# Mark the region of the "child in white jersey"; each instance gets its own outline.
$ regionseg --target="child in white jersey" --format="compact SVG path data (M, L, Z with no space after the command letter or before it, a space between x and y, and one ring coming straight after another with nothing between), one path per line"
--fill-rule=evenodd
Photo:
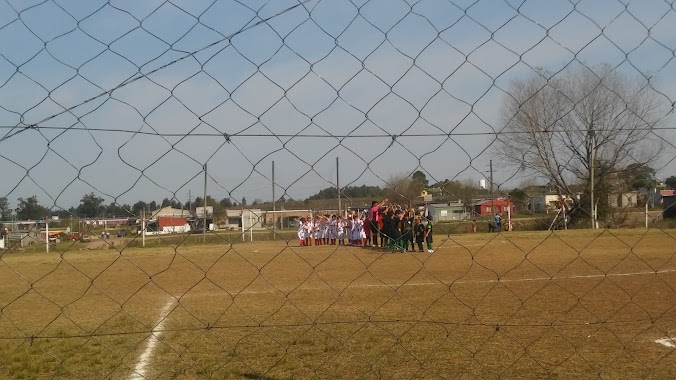
M305 246L311 246L312 225L310 218L307 218L303 224L304 237L305 241Z
M344 242L345 236L345 223L341 217L337 215L336 232L336 236L338 240L338 244L341 245L345 245L345 240Z
M298 222L298 230L297 234L300 242L300 247L306 246L305 245L305 218L300 218Z
M359 240L359 245L366 247L367 245L367 240L366 236L365 229L364 215L362 215L359 220L358 222Z
M329 229L328 231L330 243L332 245L336 245L337 231L337 220L336 215L332 215L331 218L329 225Z
M359 245L360 236L359 221L357 214L353 214L351 222L351 236L350 241L351 239L351 245Z
M314 238L315 242L315 246L317 246L321 245L322 237L322 230L321 215L316 215L316 218L314 223L313 224Z
M329 244L329 238L330 220L329 215L324 215L321 222L322 222L322 242L325 246Z

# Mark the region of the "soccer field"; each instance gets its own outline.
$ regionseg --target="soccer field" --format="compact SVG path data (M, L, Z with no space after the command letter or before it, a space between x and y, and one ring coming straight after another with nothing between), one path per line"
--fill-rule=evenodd
M532 378L676 378L676 283L676 232L669 230L598 230L435 236L436 253L394 253L354 247L298 247L296 242L277 241L78 251L75 246L61 253L6 253L0 261L0 377L18 379L105 378L116 379L231 378L290 379L419 378L423 379Z

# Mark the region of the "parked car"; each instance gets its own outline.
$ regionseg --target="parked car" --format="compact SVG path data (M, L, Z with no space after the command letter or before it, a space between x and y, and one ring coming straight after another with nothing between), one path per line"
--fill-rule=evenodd
M76 241L80 239L80 237L79 233L74 233L67 236L67 239L71 241Z
M125 237L127 232L125 229L122 229L118 231L117 236L118 237Z
M80 242L91 242L91 237L88 235L82 235L80 238Z

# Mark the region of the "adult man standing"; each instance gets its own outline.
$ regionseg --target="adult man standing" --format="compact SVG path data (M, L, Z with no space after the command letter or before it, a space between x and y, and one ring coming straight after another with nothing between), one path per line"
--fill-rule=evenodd
M380 219L379 210L387 201L385 198L382 202L378 203L377 201L373 201L369 212L369 222L372 239L372 247L378 247L378 241L379 227L378 223Z
M495 220L496 224L497 232L501 232L502 230L502 217L500 213L499 213L495 215Z

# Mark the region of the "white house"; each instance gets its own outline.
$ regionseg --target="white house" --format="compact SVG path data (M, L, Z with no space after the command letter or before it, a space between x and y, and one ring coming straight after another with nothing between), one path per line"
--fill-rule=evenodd
M227 209L226 214L225 223L222 227L226 229L237 230L262 229L264 221L267 214L260 209Z
M561 201L572 202L566 195L550 194L542 194L540 195L536 195L530 198L529 207L530 211L534 213L546 213L559 210L561 206Z
M182 218L186 218L191 215L190 211L182 209L178 209L168 206L154 211L149 219L155 219L162 217Z
M609 203L611 207L623 208L632 207L637 207L639 203L639 191L631 191L629 192L615 193L609 195Z

